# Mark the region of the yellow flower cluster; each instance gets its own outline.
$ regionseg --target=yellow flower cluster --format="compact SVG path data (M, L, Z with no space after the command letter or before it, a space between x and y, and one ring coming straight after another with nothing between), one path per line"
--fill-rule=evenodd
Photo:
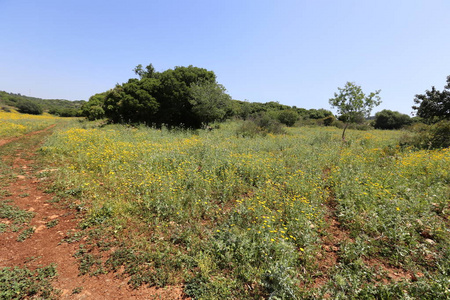
M39 130L47 127L55 123L58 118L47 114L43 115L35 115L21 114L16 111L12 110L11 112L0 111L0 138L4 138L15 137L22 135L29 132Z

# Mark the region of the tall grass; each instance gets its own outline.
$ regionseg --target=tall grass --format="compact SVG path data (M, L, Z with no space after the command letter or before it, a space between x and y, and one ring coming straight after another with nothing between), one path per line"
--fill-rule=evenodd
M87 230L102 230L104 237L110 236L119 241L104 268L117 271L122 264L133 285L147 284L160 286L185 282L185 293L197 298L208 299L268 297L274 299L293 299L303 297L370 295L392 291L397 297L418 292L406 277L401 287L382 271L372 271L370 259L375 257L387 266L397 266L412 274L427 274L421 277L421 288L427 292L432 288L431 282L447 271L448 227L445 219L448 215L449 150L411 152L395 147L401 132L369 131L348 133L348 144L341 143L339 128L288 128L286 134L246 137L236 134L239 124L227 123L212 131L178 131L114 125L90 128L74 127L54 134L43 148L48 158L65 163L58 176L62 192L79 196L78 207L87 212L81 226ZM350 236L345 245L337 245L339 260L325 272L319 258L324 256L324 236L331 234L325 216L332 214ZM436 296L449 291L433 287ZM367 273L373 272L374 276L361 276ZM337 205L330 205L331 198Z

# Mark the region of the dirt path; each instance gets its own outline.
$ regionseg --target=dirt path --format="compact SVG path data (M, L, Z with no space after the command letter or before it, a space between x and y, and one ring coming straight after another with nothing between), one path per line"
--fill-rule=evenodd
M325 187L328 197L325 203L326 214L324 215L325 223L328 225L325 229L324 235L322 238L322 253L318 253L319 269L323 272L324 276L317 278L312 286L317 288L321 286L330 279L327 272L340 263L340 257L341 245L345 243L355 243L355 239L351 237L350 230L344 229L336 215L337 207L338 203L336 199L335 193L332 187ZM414 278L415 274L411 274L400 268L394 267L378 259L372 258L363 258L365 264L385 272L392 281L397 281ZM326 181L332 169L328 168L323 171L323 180ZM419 274L419 276L423 276L423 274Z
M35 153L45 137L52 133L54 125L46 129L31 133L21 137L0 141L0 147L7 144L22 142L26 146L18 147L14 152L0 158L12 167L12 174L17 174L2 189L7 191L5 197L0 197L0 201L10 200L12 205L18 206L22 210L33 212L34 216L29 225L34 228L34 233L22 242L16 241L20 232L13 232L9 230L0 234L0 268L17 266L32 269L47 266L52 263L56 265L58 275L52 285L60 291L60 299L182 299L182 287L168 287L163 289L149 288L144 287L133 291L127 284L127 280L116 279L113 273L94 277L86 276L79 276L78 263L73 255L79 247L77 243L66 244L60 242L70 230L77 230L78 219L74 210L58 207L50 202L55 195L43 192L45 179L41 175L46 168L36 169ZM8 220L0 219L0 223L8 223ZM29 140L36 140L36 142L28 143ZM56 224L53 228L47 224Z

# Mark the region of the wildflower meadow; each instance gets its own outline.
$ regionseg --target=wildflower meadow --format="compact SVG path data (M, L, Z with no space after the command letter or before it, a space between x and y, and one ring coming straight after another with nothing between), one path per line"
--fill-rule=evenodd
M37 115L21 114L14 110L11 110L11 112L7 112L0 110L0 138L4 138L17 137L26 133L38 130L43 129L53 124L55 124L58 119L57 117L48 114L42 115Z
M98 123L75 122L73 126L56 132L41 149L47 161L59 161L52 190L79 210L83 217L80 227L83 231L70 234L66 241L83 239L78 255L81 273L119 272L130 278L129 283L136 288L142 285L160 286L183 284L185 293L196 299L254 299L260 297L273 299L364 298L370 299L413 298L443 299L449 296L449 232L448 223L450 153L449 149L420 151L397 146L402 131L348 131L347 142L342 142L339 129L326 127L308 127L286 128L286 134L246 137L237 134L238 122L223 123L216 130L173 130L117 125L98 126Z

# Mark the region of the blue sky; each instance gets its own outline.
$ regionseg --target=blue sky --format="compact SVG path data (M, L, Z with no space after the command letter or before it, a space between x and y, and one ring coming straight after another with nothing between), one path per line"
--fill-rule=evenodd
M411 114L414 96L434 86L441 91L450 72L450 0L388 0L367 1L363 0L285 0L279 1L257 0L226 0L222 1L200 0L129 0L125 1L83 0L72 1L50 0L0 0L0 90L43 98L86 100L93 94L105 91L135 76L132 70L138 64L146 65L152 63L158 72L177 66L193 65L215 71L219 83L223 84L234 99L256 102L278 101L283 104L306 108L330 108L328 101L347 81L355 82L367 93L380 89L383 103L373 111L389 109Z

